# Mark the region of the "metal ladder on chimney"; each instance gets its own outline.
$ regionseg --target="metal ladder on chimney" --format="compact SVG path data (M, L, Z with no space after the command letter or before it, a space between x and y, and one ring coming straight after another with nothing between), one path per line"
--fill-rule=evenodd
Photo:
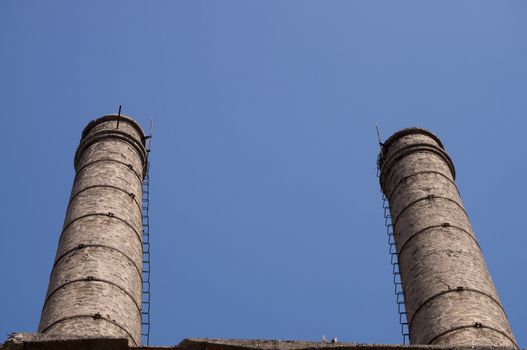
M381 189L382 199L382 205L384 213L385 224L389 247L390 261L392 268L394 291L396 297L397 311L399 315L399 321L401 328L401 332L403 339L403 344L406 344L410 342L409 324L408 323L407 314L405 307L403 285L399 268L397 252L395 238L394 240L393 226L391 218L389 204L388 200ZM379 153L379 158L377 162L377 177L380 178L380 173L379 160L381 155Z
M142 296L141 319L141 343L144 345L149 345L150 333L150 309L151 305L150 282L151 271L150 252L150 236L149 213L149 177L150 163L149 158L151 146L152 134L152 119L150 122L150 135L146 137L146 148L147 152L146 169L142 185Z

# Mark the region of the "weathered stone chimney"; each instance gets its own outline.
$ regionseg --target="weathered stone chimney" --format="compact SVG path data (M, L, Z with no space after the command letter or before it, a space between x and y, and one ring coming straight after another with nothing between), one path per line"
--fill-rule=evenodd
M74 160L76 174L43 308L38 331L47 335L70 338L88 336L115 336L128 338L130 345L139 345L141 337L142 255L141 234L142 230L141 213L142 182L146 164L145 136L139 125L133 120L125 116L109 115L90 122L84 130Z
M411 344L457 345L484 345L517 347L512 331L490 276L455 183L455 168L439 139L429 131L418 128L408 128L395 133L383 144L379 160L381 188L389 201L392 223L405 299L405 303L410 334Z

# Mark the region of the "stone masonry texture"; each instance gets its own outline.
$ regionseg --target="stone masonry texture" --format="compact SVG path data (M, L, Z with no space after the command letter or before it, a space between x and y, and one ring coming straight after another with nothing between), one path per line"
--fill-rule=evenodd
M0 344L0 350L481 350L514 349L505 347L473 346L462 347L456 346L409 345L363 344L359 343L339 342L335 343L318 341L286 340L240 339L209 339L197 338L185 339L177 345L165 346L144 346L136 347L130 346L126 338L100 337L79 338L75 339L61 337L49 338L44 334L12 333L4 344Z
M429 131L417 128L409 128L397 132L383 144L379 159L381 187L390 204L390 210L404 294L411 344L420 344L460 346L471 345L517 347L513 334L489 273L455 183L455 168L439 139Z
M84 129L74 162L76 173L54 264L52 270L38 330L47 336L66 337L125 337L133 347L140 345L141 332L142 266L142 246L141 242L142 224L141 208L142 184L146 162L145 138L142 130L136 122L126 116L108 115L90 122Z

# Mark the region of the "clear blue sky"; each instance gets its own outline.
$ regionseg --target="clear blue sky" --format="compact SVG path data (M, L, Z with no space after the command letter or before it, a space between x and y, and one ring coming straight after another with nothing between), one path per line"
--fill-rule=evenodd
M375 164L378 148L374 125L379 124L384 139L400 128L416 125L431 129L441 137L457 168L458 184L492 275L521 347L527 347L527 291L526 156L525 133L527 126L527 2L523 1L112 1L25 1L5 0L0 2L0 101L2 165L1 240L0 336L13 331L36 331L40 313L74 174L72 162L82 129L89 120L116 111L119 104L146 127L150 116L155 118L151 173L151 206L153 270L152 344L172 345L187 337L309 339L338 336L341 341L401 343Z

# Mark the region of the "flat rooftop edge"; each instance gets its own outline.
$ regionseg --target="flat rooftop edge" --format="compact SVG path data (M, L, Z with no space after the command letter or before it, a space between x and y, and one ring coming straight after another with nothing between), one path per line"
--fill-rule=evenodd
M12 333L6 341L0 345L0 350L167 350L171 349L178 350L303 350L428 350L436 349L469 350L486 350L509 349L513 348L486 346L456 346L422 345L380 344L370 344L347 342L336 342L336 343L317 341L287 340L247 339L219 339L197 338L185 339L176 345L164 346L141 346L135 347L129 346L126 338L100 337L65 338L49 337L42 334L22 333Z
M386 344L372 344L349 342L338 342L334 343L319 341L285 340L247 339L219 339L197 338L184 339L178 346L182 350L252 350L256 349L265 350L308 350L312 349L317 350L333 350L337 349L342 350L399 350L408 349L423 350L440 349L479 350L502 349L515 349L511 348L482 346L456 346L418 345Z

